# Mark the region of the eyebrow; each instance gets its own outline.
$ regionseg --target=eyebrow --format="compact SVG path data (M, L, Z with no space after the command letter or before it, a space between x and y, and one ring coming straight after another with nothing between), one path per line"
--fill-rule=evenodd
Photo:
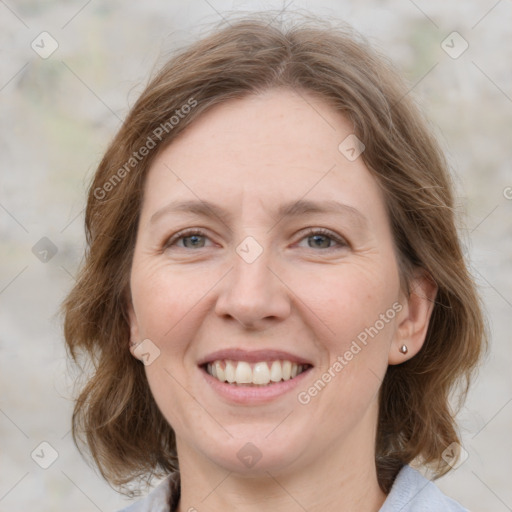
M282 204L277 210L276 215L280 221L285 218L296 217L304 215L323 213L339 213L351 217L363 228L367 227L368 221L366 217L357 209L349 205L333 200L314 201L308 200L301 199ZM196 200L186 200L182 201L175 201L170 203L153 214L149 223L154 223L164 215L183 212L205 217L217 217L224 223L232 219L232 215L221 206L208 201Z

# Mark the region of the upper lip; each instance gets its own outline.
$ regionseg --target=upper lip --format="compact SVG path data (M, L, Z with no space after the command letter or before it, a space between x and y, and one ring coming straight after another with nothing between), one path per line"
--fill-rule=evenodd
M242 349L233 348L231 349L224 349L213 352L205 356L199 360L198 365L201 366L219 360L243 361L256 363L257 362L280 360L287 360L297 364L307 364L312 366L312 363L308 360L302 357L284 351L276 350L261 350L249 351Z

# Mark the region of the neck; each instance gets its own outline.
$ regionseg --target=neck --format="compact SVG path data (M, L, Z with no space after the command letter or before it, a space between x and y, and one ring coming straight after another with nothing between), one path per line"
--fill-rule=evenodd
M365 446L361 449L350 449L350 444L348 449L341 451L332 446L323 454L319 454L312 463L308 463L303 470L283 471L266 470L255 476L241 475L192 457L180 457L181 477L181 497L177 512L193 511L205 509L216 512L234 509L241 512L259 511L263 508L285 512L304 510L310 512L359 511L378 512L386 497L379 487L374 460L373 446Z

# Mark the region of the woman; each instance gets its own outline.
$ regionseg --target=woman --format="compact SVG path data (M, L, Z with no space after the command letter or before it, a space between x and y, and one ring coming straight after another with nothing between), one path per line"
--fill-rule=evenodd
M73 418L74 440L85 443L106 480L122 488L133 480L169 475L151 494L127 510L364 510L369 511L466 510L442 493L408 463L442 476L455 464L460 445L448 396L457 388L463 397L485 344L481 307L463 258L454 222L452 190L446 162L391 65L352 32L313 24L281 29L263 18L239 21L210 35L174 57L147 86L105 154L91 185L86 213L88 253L81 275L65 304L65 335L72 357L93 359L95 370L77 400Z

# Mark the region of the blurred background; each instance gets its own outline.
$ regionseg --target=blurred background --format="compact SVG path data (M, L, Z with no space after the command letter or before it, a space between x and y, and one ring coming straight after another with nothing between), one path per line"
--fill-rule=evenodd
M130 503L106 484L78 453L69 434L75 372L66 359L58 308L74 281L84 248L83 215L87 185L106 147L153 71L164 62L172 50L195 40L225 16L263 10L301 10L349 22L396 62L410 84L410 92L430 119L455 173L462 236L489 318L492 347L459 417L467 460L438 483L442 490L473 511L504 512L512 510L512 356L510 330L512 311L512 22L511 0L421 0L299 1L149 0L142 2L84 0L68 1L0 0L0 512L28 511L114 511Z

